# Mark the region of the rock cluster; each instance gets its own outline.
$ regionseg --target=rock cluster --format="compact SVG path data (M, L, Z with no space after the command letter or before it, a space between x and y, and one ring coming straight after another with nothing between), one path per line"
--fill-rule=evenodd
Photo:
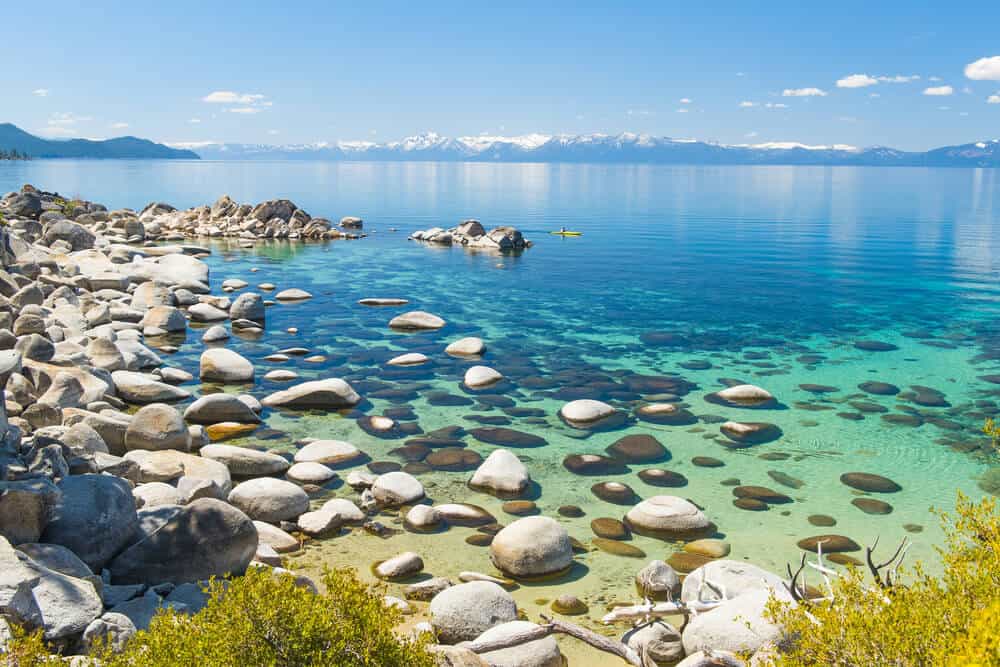
M455 227L448 229L437 227L414 232L410 235L410 239L438 245L460 245L467 248L474 249L500 251L511 251L522 250L531 246L531 242L525 239L517 228L509 226L500 226L487 232L481 223L476 220L466 220Z

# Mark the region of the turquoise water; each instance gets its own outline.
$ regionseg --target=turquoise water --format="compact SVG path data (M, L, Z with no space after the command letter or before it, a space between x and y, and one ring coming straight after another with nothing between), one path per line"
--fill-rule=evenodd
M369 400L349 415L268 416L269 440L245 439L246 444L294 449L294 439L310 436L351 440L377 461L405 462L391 451L407 441L379 439L360 430L355 418L394 410L424 432L456 425L471 431L482 419L545 438L543 447L520 450L540 488L532 497L547 516L566 503L584 507L586 517L560 520L583 542L591 539L590 519L623 516L625 508L596 499L589 486L604 479L627 482L641 498L661 493L681 494L701 505L733 547L733 555L777 570L798 559L797 540L826 532L847 535L863 545L881 534L884 546L908 534L916 557L931 558L940 534L931 507L953 507L956 489L981 497L978 477L998 461L978 429L997 409L998 386L979 378L1000 372L999 300L1000 172L990 170L442 164L103 162L41 161L0 165L0 192L27 183L119 207L163 200L180 207L209 203L226 192L241 202L287 196L316 216L363 216L368 238L311 245L263 244L250 251L219 243L210 261L214 284L231 277L307 289L314 300L270 308L266 337L231 343L264 371L291 367L305 377L343 376ZM463 542L475 529L454 528L446 533L378 538L358 532L310 546L300 564L367 562L411 548L424 555L429 571L454 577L460 569L490 570L487 551ZM567 428L555 414L566 400L585 397L606 400L629 414L661 389L648 376L682 377L691 389L679 398L700 421L679 427L629 421L616 430L589 434ZM630 577L642 562L601 552L583 554L573 578L522 588L521 604L571 589L589 601L596 617L607 600L632 597ZM516 224L536 245L517 257L425 246L405 240L411 230L454 224L471 216L487 225ZM627 474L577 477L561 466L568 453L600 453L623 434L652 433L671 451L670 461L631 466ZM444 343L466 335L480 335L489 345L484 361L509 379L483 396L471 396L458 385L467 363L443 355ZM393 334L385 324L399 309L361 307L359 297L403 297L449 322L439 333ZM852 470L890 476L903 490L870 496L892 504L890 514L870 516L851 504L859 495L838 479ZM507 523L498 500L466 489L467 472L421 472L434 501L461 500L481 504ZM705 397L735 379L765 387L779 400L773 409L751 410L710 404ZM731 450L719 432L718 418L776 423L783 435L771 443ZM734 480L787 493L794 501L755 513L733 507ZM636 476L649 467L665 467L688 477L682 489L656 489ZM296 344L326 357L322 363L262 361L271 352ZM433 363L410 370L391 369L383 362L409 349L428 353ZM192 334L169 363L195 369L202 343ZM651 557L664 558L679 546L637 536L630 542ZM857 387L868 380L891 383L903 389L898 396L871 395ZM486 456L494 447L465 434L466 447ZM833 516L836 527L816 527L806 519L815 513ZM857 341L889 342L890 351L858 350ZM718 457L724 467L696 467L693 456ZM563 226L585 233L570 240L547 234ZM462 398L463 405L440 405L442 392ZM278 386L259 382L252 391L262 397ZM350 490L333 484L327 494L350 496ZM802 384L825 385L825 394L800 388Z

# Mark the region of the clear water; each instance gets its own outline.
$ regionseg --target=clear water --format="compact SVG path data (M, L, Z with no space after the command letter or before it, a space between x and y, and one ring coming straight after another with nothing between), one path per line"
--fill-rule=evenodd
M866 544L879 534L886 545L908 534L916 543L912 554L929 560L941 535L930 509L953 507L957 488L974 497L984 494L976 480L996 461L979 429L985 416L994 414L999 387L978 378L1000 372L997 318L1000 229L1000 171L990 170L442 164L102 162L41 161L0 164L0 192L27 183L119 207L140 207L154 199L185 207L210 202L225 192L242 202L287 196L316 216L361 215L370 234L364 240L311 245L267 244L248 251L218 243L210 261L215 282L231 277L308 289L314 300L270 308L265 338L231 343L265 371L277 366L261 359L275 350L297 344L327 356L325 363L287 362L304 377L344 376L363 388L366 415L408 404L424 432L450 425L477 427L467 416L505 417L503 410L479 402L454 408L428 404L432 390L465 396L458 383L467 364L442 354L447 340L479 334L490 347L484 361L511 378L501 391L520 407L542 409L544 417L509 417L509 427L545 437L547 446L520 450L541 490L535 502L550 517L561 504L581 505L585 518L561 519L578 540L590 540L589 520L625 512L591 495L590 484L607 478L628 482L642 498L663 492L684 495L701 505L733 547L733 555L778 570L798 558L797 539L830 531ZM714 422L681 427L631 423L622 430L585 435L564 426L555 415L569 386L630 411L643 394L621 390L626 374L679 375L697 386L682 399L694 414L775 423L784 431L780 440L739 450L726 448ZM487 550L464 544L471 528L432 535L401 534L385 541L359 532L315 543L295 562L309 570L324 562L359 566L410 548L423 554L430 572L454 577L462 569L490 571ZM632 598L630 577L643 562L597 551L578 557L580 565L570 579L522 587L516 596L531 611L542 609L533 601L572 591L591 603L591 617L603 614L604 601ZM435 225L450 226L471 216L487 225L516 224L536 245L518 257L425 247L405 239L410 231ZM668 463L632 466L628 474L604 478L576 477L561 466L568 452L596 452L628 433L654 433L673 455ZM405 441L376 439L360 430L352 415L269 416L277 438L256 444L292 448L297 437L350 439L377 461L398 460L389 452ZM439 333L401 336L385 327L395 310L358 307L359 297L399 296L449 321ZM838 480L849 470L885 474L903 487L901 492L876 496L894 506L891 515L867 515L850 503L858 494ZM779 410L730 409L704 401L726 377L764 386L782 402ZM506 522L498 500L466 489L467 472L433 472L420 475L435 501L460 500L481 504ZM756 513L734 508L730 479L787 492L795 501ZM864 395L857 384L873 380L942 391L948 406L927 408L903 397ZM655 489L635 476L644 467L665 467L685 474L690 484L680 489ZM405 372L387 370L386 359L414 348L432 355L433 364ZM917 416L921 426L897 425L849 405L860 400L880 406L889 414ZM192 334L170 363L195 369L201 342ZM664 558L679 546L637 536L631 541L650 557ZM887 341L899 349L875 353L854 348L857 340ZM383 385L412 391L393 400L370 398ZM697 455L718 457L726 466L700 469L690 462ZM795 490L777 483L767 472L785 473L805 483ZM812 514L832 515L838 525L820 529L806 520ZM563 226L585 233L570 240L547 234ZM799 388L805 383L836 387L820 396ZM485 456L494 448L467 436L467 445ZM712 368L690 371L680 363L707 360ZM531 377L556 379L553 388L537 389ZM253 393L263 396L276 387L258 382ZM759 458L775 451L791 455L783 461ZM334 484L329 495L351 495Z

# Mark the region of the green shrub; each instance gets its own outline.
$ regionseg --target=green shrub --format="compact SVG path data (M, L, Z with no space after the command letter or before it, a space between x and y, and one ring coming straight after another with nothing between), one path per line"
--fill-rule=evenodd
M930 576L919 564L900 572L891 587L881 587L872 582L862 568L853 568L834 580L832 601L799 606L773 601L768 609L772 620L784 626L792 640L790 648L776 658L777 666L829 665L867 667L871 665L919 666L930 665L977 665L981 667L1000 667L1000 633L997 600L1000 589L1000 515L992 497L975 504L959 493L955 515L941 515L947 542L939 549L944 573L939 577ZM961 655L973 656L973 662L965 661Z
M10 625L12 638L0 649L0 657L6 667L46 667L64 664L58 656L52 655L42 636L42 631L28 632L16 625Z

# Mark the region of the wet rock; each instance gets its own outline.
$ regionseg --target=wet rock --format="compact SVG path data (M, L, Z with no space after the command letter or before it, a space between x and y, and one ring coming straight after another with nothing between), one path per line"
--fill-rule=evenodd
M223 348L213 348L203 351L200 360L200 378L204 380L227 383L252 382L254 377L254 369L251 362L234 351Z
M587 614L588 610L588 606L576 596L568 594L564 594L559 596L551 603L550 607L553 611L562 615L567 615L571 616Z
M810 393L818 394L833 393L839 391L837 387L826 385L805 383L799 385L799 388Z
M768 471L768 476L778 483L789 488L798 489L804 486L804 482L785 473L780 471Z
M714 394L710 394L707 399L736 407L755 407L767 405L774 402L774 397L766 390L751 384L738 384L727 388Z
M424 562L419 555L413 552L405 552L377 564L373 569L374 574L380 579L395 580L408 578L413 576L422 571L424 566Z
M836 519L827 515L817 514L808 516L809 523L818 527L830 527L836 525Z
M567 470L575 474L589 476L624 474L628 472L628 468L620 461L602 455L590 454L573 454L564 458L563 465Z
M453 342L448 345L445 350L446 353L453 356L477 356L482 355L485 351L485 345L481 338L475 337L466 337Z
M682 551L671 553L667 560L668 564L678 572L683 574L687 574L691 572L713 560L712 558L703 554L696 554Z
M781 429L774 424L762 422L739 422L727 421L720 426L720 431L728 438L734 442L743 445L761 444L774 441L780 438L782 434Z
M890 343L880 341L868 340L863 340L854 342L854 347L859 350L873 352L885 352L899 350L898 346Z
M426 363L430 360L426 355L419 353L406 353L392 358L386 364L394 366L411 366L420 365Z
M920 416L909 414L899 414L891 413L881 415L881 420L887 423L897 426L903 426L915 428L922 426L924 421Z
M307 444L295 453L294 458L295 463L314 462L330 466L340 466L355 462L365 456L357 447L348 442L336 440L317 440Z
M703 555L713 559L724 558L730 554L731 548L730 544L720 539L707 538L687 542L682 549L687 553Z
M533 501L527 500L515 500L504 502L501 507L503 512L516 516L529 516L538 514L539 510L537 506Z
M500 570L509 576L530 577L556 573L568 568L572 562L573 554L567 532L559 523L548 517L534 516L517 520L496 534L490 548L492 562Z
M491 525L496 525L494 516L480 506L469 503L444 503L434 507L443 519L451 524L459 526L482 526L484 531ZM498 528L492 532L497 532Z
M464 448L443 448L432 451L423 461L436 470L457 472L473 470L483 462L482 456L472 450Z
M898 394L901 390L896 386L888 383L877 381L867 381L858 385L859 389L869 394L890 396Z
M289 480L303 484L310 484L321 485L325 484L337 476L333 470L323 464L314 462L303 462L292 465L286 472L286 476Z
M853 540L845 536L833 534L826 534L805 538L798 541L797 546L804 550L812 552L817 552L818 544L822 542L823 553L838 553L860 551L861 547Z
M768 504L761 500L754 498L744 497L742 498L738 498L733 501L734 506L740 509L751 511L767 511L769 508Z
M616 411L613 407L603 402L590 399L580 399L569 402L562 407L559 412L560 417L569 425L575 428L587 429L596 424L615 415Z
M890 479L882 476L870 473L854 472L841 474L840 480L843 484L862 491L881 493L892 493L900 491L902 487Z
M469 483L472 488L487 490L492 493L514 495L522 493L527 487L531 481L527 468L516 455L507 450L497 449L492 452L479 467L472 476Z
M590 524L591 529L596 536L607 539L619 540L623 540L628 538L630 534L626 525L622 522L614 518L601 517L592 520Z
M892 505L883 501L872 498L856 498L852 500L852 504L859 509L867 514L874 515L883 515L890 514L893 510Z
M274 296L275 300L282 302L292 302L303 301L312 298L312 294L304 290L297 288L289 288L280 291Z
M709 529L711 525L704 513L689 501L679 497L661 495L650 498L639 503L626 514L626 521L630 528L635 532L656 537L683 536L699 533Z
M670 455L666 448L653 436L644 434L626 435L605 449L611 457L627 463L650 463L668 460Z
M471 429L468 433L481 442L505 447L522 448L539 447L548 444L546 440L539 436L503 427L485 427Z
M361 401L360 397L347 382L338 378L312 381L297 384L285 390L276 392L264 398L261 402L264 406L273 407L335 409L352 407Z
M760 486L738 486L733 489L733 495L739 498L752 498L770 504L780 504L791 503L792 499L786 495L768 488Z
M600 482L592 486L591 490L593 494L602 500L612 503L622 505L631 505L635 503L638 498L632 488L625 484L617 482Z
M688 482L687 478L683 475L673 471L654 468L642 470L638 473L638 477L644 482L652 486L661 487L674 488L686 486Z
M646 554L643 550L631 544L625 542L596 537L591 540L593 545L603 552L618 556L632 558L645 558Z
M710 468L721 467L725 465L725 463L717 458L705 456L696 456L691 459L692 464L698 467L706 467Z
M465 386L472 389L484 388L496 384L504 379L503 375L497 371L486 366L477 365L469 368L465 373L463 381Z
M695 424L698 420L690 411L675 404L667 403L653 403L639 407L636 411L636 415L639 420L652 423L678 426Z
M261 422L260 417L248 405L232 394L218 393L203 396L190 405L184 412L184 419L190 423L203 424L211 424L219 422L235 422L249 424L256 424Z
M394 329L407 331L428 330L432 330L439 329L445 326L446 322L441 318L435 315L422 311L411 311L392 318L389 323L389 327Z

